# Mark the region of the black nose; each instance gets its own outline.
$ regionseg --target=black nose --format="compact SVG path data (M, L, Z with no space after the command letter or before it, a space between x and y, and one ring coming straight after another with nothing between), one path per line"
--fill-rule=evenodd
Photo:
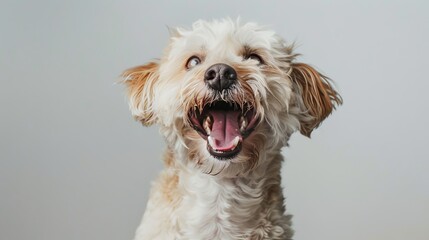
M220 91L228 88L237 81L237 74L235 70L230 66L225 64L214 64L206 70L204 77L206 82L212 89Z

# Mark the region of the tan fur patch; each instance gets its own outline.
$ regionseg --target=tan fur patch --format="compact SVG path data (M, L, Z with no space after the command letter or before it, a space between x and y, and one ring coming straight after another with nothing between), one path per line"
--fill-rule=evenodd
M322 121L329 115L336 106L342 104L342 99L334 89L330 82L330 79L316 71L313 67L303 63L291 63L292 70L291 73L291 77L298 87L304 103L307 109L309 114L313 117L313 121L301 122L301 128L300 130L303 135L310 137L312 131L319 126Z
M164 172L163 173L160 177L160 183L159 187L161 193L165 198L165 200L170 204L175 205L177 205L173 203L177 202L180 198L178 188L179 177L178 176L174 170L175 168L173 167L174 163L174 155L171 149L167 149L164 156L164 164L172 170Z
M169 176L164 176L161 185L161 191L165 197L165 200L170 203L176 202L176 201L180 199L179 195L179 191L177 189L179 178L177 175L167 175Z
M173 151L169 148L168 147L164 155L164 165L167 167L172 167L174 164L174 156Z
M155 119L154 114L151 108L152 100L154 93L153 87L153 83L158 77L158 64L154 62L147 63L148 64L131 68L125 71L122 75L125 80L125 84L127 85L131 111L132 111L135 118L140 121L145 125L152 125Z

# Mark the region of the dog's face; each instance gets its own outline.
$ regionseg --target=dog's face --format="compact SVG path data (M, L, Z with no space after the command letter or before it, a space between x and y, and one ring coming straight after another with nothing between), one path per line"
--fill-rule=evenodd
M200 21L194 23L192 30L172 29L171 40L161 60L127 70L124 74L129 91L131 111L136 118L146 125L159 124L171 149L177 154L178 163L190 167L212 174L238 175L245 174L263 163L266 155L275 154L284 146L292 133L298 129L307 137L333 109L341 100L326 78L306 64L292 62L296 55L292 53L292 47L286 46L283 40L273 32L260 27L253 23L243 24L229 20L208 22Z

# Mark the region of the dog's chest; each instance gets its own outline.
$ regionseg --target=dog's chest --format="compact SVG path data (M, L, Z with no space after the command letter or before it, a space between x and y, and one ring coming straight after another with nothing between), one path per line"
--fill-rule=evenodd
M142 223L136 233L136 240L174 239L178 240L203 239L220 239L224 240L235 239L269 239L274 240L289 239L292 234L290 227L290 217L284 216L283 199L279 183L271 179L248 180L244 179L221 179L207 175L183 172L176 176L173 172L165 172L161 179L154 186ZM271 191L275 188L279 191Z
M252 231L257 225L260 219L255 215L260 209L263 198L261 195L261 190L250 188L237 181L231 180L221 180L210 177L198 175L184 177L181 185L186 193L183 199L180 207L177 211L179 228L182 235L183 239L242 239L245 235L250 235Z

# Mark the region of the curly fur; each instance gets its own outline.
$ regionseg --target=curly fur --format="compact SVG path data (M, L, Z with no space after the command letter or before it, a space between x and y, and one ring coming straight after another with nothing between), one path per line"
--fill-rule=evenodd
M281 186L280 168L283 158L280 151L287 143L292 133L298 131L307 136L343 101L333 88L329 80L307 64L294 62L297 55L293 53L293 47L287 45L283 39L273 32L253 23L244 23L227 19L218 21L196 21L190 30L180 28L172 29L170 42L160 60L126 70L123 75L129 91L130 109L135 118L146 125L158 124L168 146L164 160L165 168L153 186L142 222L136 233L135 240L160 239L292 239L291 216L285 214L284 199ZM193 109L202 109L204 105L219 99L233 101L242 106L250 103L256 111L259 121L254 131L244 141L240 153L228 161L216 159L206 149L207 144L190 125L188 112ZM224 63L234 67L238 76L238 82L232 88L219 92L212 92L203 81L205 70L215 63ZM202 63L191 69L186 69L186 62L192 56L198 56ZM263 65L244 56L256 52L263 60Z

